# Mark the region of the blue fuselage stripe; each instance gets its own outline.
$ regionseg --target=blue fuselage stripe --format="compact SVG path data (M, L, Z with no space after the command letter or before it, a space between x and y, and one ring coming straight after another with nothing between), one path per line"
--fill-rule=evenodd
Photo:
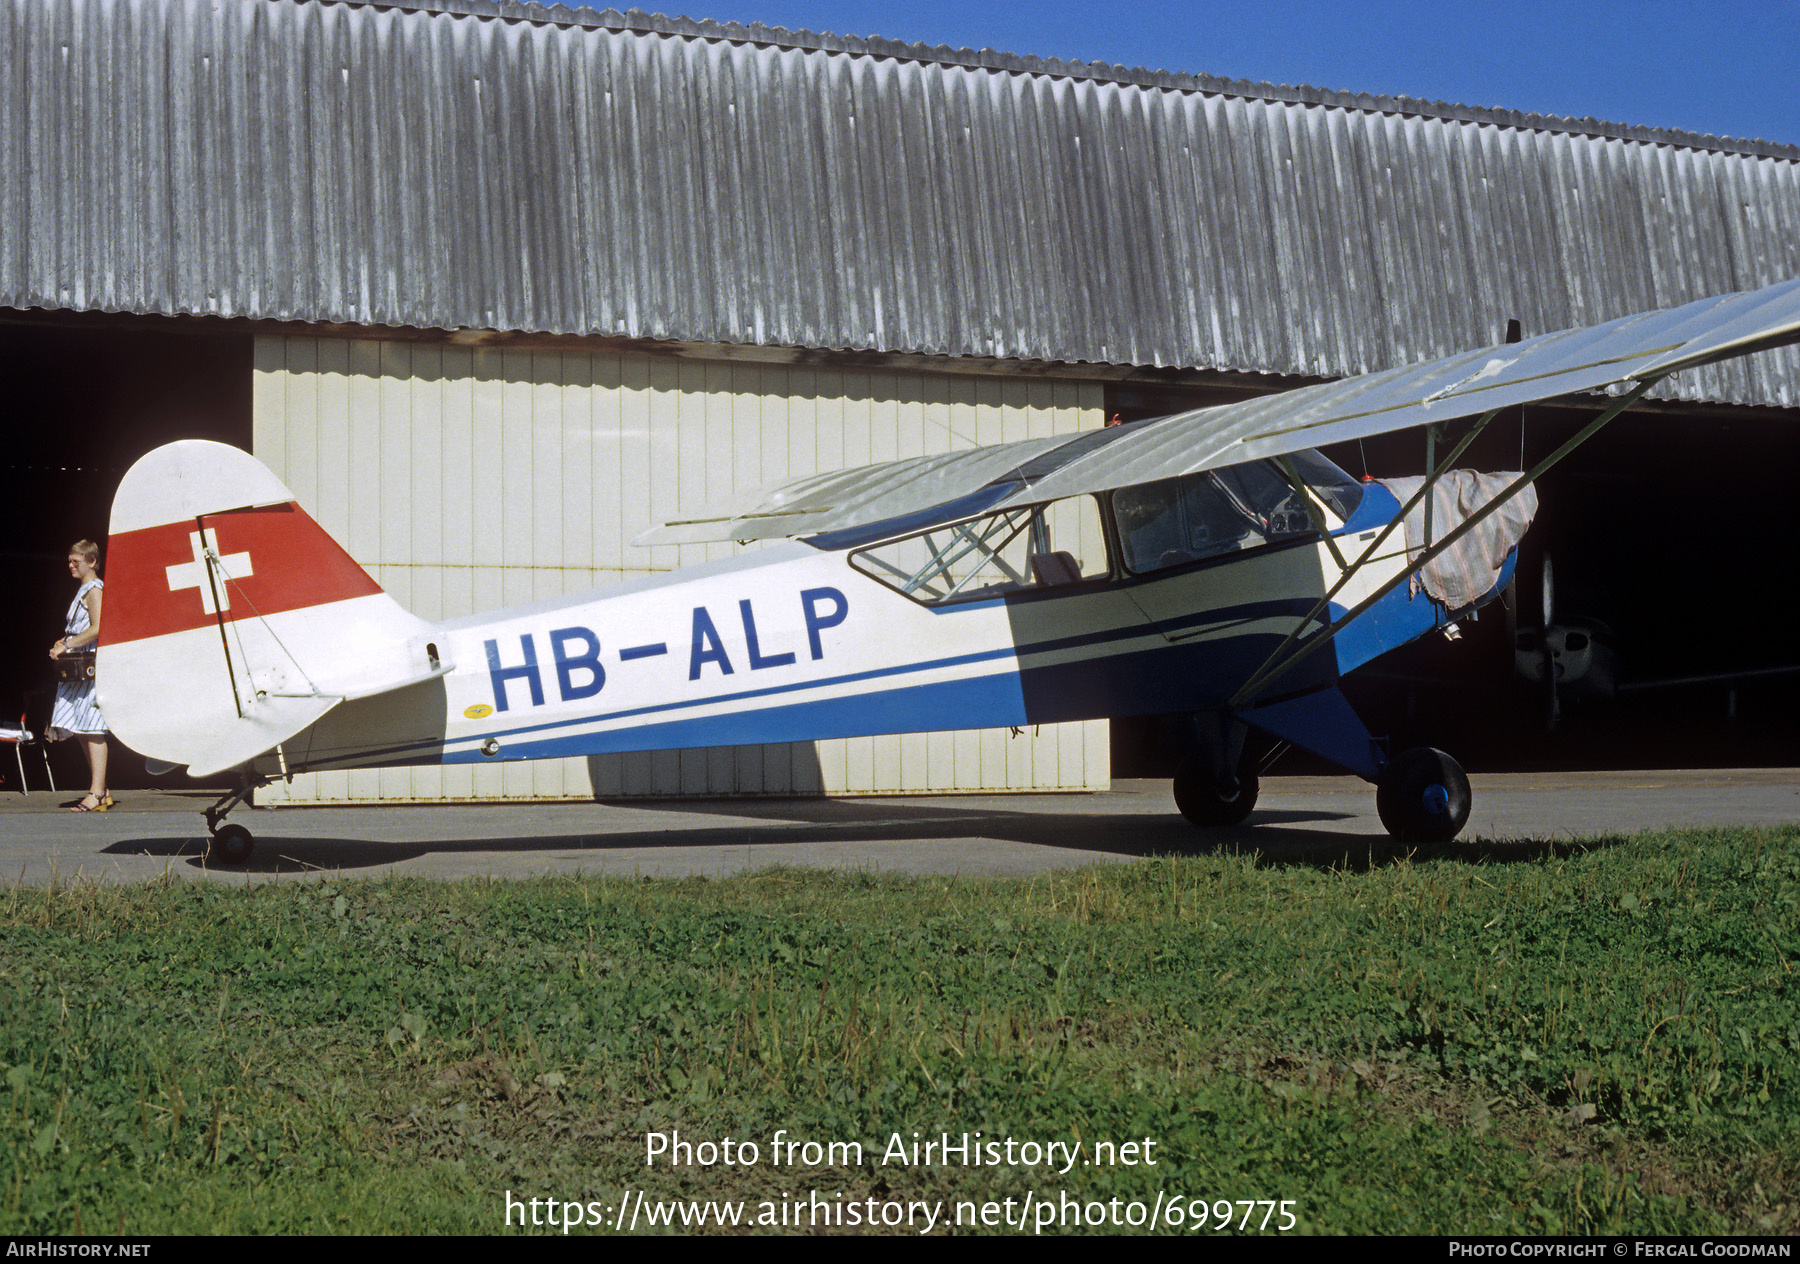
M540 736L501 748L501 758L513 759L831 739L961 727L974 716L982 727L1029 723L1016 674L1002 673L968 679L920 684L874 694L796 702L779 707L677 719L602 731ZM487 758L474 748L445 752L444 763L477 763Z
M485 736L504 738L574 726L636 718L641 716L735 702L785 693L819 689L972 664L1160 635L1166 630L1185 628L1205 623L1229 624L1271 615L1291 613L1292 602L1257 602L1209 611L1205 615L1138 624L1069 637L1050 639L1016 647L933 659L829 677L821 680L797 682L551 721L499 731ZM949 616L973 606L953 607L944 612ZM748 714L768 716L768 710Z

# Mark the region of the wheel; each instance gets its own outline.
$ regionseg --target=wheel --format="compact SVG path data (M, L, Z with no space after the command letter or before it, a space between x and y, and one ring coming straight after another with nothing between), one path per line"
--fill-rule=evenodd
M241 825L227 824L218 828L212 836L208 850L208 858L215 864L234 865L246 862L254 849L254 840L251 832Z
M1446 842L1454 838L1467 823L1473 800L1468 779L1459 764L1445 752L1430 748L1417 748L1400 753L1389 765L1377 784L1377 812L1386 830L1398 840L1410 842Z
M1259 793L1259 783L1255 771L1240 770L1238 789L1233 793L1226 794L1204 768L1199 758L1189 757L1177 770L1172 787L1176 805L1184 817L1192 824L1203 827L1235 825L1243 822L1253 810Z

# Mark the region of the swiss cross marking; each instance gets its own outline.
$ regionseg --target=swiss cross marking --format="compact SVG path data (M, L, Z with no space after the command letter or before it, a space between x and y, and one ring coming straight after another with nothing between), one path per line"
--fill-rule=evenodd
M205 530L204 543L200 532L188 533L194 561L166 567L170 591L174 593L189 588L198 589L204 613L213 614L230 608L229 592L225 581L242 579L253 574L249 552L220 556L216 532L210 528ZM209 580L207 572L207 557L210 553L219 566L218 605L214 603L214 586Z

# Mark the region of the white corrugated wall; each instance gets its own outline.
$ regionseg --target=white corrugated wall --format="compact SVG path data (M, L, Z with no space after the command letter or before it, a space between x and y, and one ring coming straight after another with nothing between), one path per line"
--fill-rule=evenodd
M632 548L628 539L655 522L707 509L726 494L795 474L1093 427L1102 422L1102 386L1012 377L837 369L607 352L475 348L392 341L262 336L256 343L253 446L325 528L400 602L427 619L448 618L580 591L729 554L730 544ZM1102 722L1047 726L1015 736L1003 729L510 763L314 774L259 792L258 803L749 794L1104 789L1109 783L1108 726Z

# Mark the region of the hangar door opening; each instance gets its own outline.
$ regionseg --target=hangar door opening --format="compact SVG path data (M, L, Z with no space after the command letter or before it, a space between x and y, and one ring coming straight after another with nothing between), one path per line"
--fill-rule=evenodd
M33 705L46 708L51 683L47 650L60 633L75 588L66 566L68 546L84 538L105 545L111 500L123 473L142 453L176 438L209 438L249 449L251 434L251 337L157 318L32 318L25 312L0 312L0 399L4 399L4 492L7 528L0 540L0 562L6 578L8 619L0 620L0 713L17 716L28 692L37 691ZM87 770L75 742L53 744L50 757L58 786L86 785ZM110 773L116 788L145 785L142 760L114 743ZM27 767L33 789L43 788L42 767ZM5 768L5 792L15 791L16 768Z

